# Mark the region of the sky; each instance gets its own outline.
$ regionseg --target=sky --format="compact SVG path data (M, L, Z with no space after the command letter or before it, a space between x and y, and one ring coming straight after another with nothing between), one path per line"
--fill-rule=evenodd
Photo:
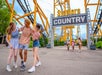
M48 19L50 23L50 15L53 14L53 0L37 0L38 3L45 14L48 18ZM76 9L80 8L81 12L81 13L85 13L84 6L84 0L70 0L71 9ZM86 25L80 25L80 35L82 38L86 38ZM17 2L15 2L15 4L14 8L19 15L23 15L24 14L22 10L19 6ZM94 18L94 14L96 10L95 11L96 7L96 6L92 7L89 7L89 8L91 12L90 11L91 19L93 19ZM31 9L34 10L34 5L33 7L34 3L33 5L33 0L28 0L30 5ZM75 28L73 31L73 35L76 35L76 25ZM37 22L40 23L41 23L40 19L41 18L37 17ZM91 4L93 2L94 3L98 1L96 0L90 0ZM60 36L60 33L59 32L60 32L62 31L58 30L56 32L57 34L58 32ZM23 22L23 19L20 20ZM11 0L8 1L11 2ZM24 4L23 0L21 0L23 2ZM18 26L20 26L19 24Z

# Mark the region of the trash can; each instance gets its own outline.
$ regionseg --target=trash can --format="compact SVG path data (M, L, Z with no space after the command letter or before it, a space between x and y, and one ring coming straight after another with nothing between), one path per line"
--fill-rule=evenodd
M96 50L96 46L94 45L90 45L90 50Z
M46 48L47 46L47 48L51 48L51 44L47 44Z

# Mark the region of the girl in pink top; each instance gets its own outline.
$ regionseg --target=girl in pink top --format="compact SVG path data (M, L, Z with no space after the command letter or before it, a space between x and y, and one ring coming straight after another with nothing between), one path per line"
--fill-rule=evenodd
M74 40L72 40L72 48L74 51L74 47L75 43Z
M36 29L32 31L32 35L33 43L33 56L34 60L33 61L33 65L28 71L29 73L30 71L30 73L35 71L35 66L40 66L41 64L40 60L39 59L38 51L39 45L39 41L40 35L39 31L40 29L40 25L38 23L35 28Z
M21 70L25 70L25 67L27 66L25 66L27 58L27 52L29 45L31 33L32 31L30 27L30 21L27 19L26 18L24 24L25 22L25 26L18 30L22 32L19 42L19 50L20 48L19 53L21 60Z

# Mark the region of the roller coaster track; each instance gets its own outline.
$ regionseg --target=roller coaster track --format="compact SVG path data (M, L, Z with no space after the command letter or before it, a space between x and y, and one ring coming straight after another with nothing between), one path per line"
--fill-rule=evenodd
M24 2L26 6L27 7L24 6L21 0L17 0L18 3L22 9L24 13L32 12L31 11L31 10L28 0L24 0ZM34 22L33 15L29 15L28 17L32 23Z
M23 4L21 0L17 0L18 4L20 5L21 8L21 7L24 13L30 13L32 10L31 10L29 2L28 2L28 0L24 0L25 6ZM32 23L34 22L34 16L31 14L28 17ZM46 35L44 33L42 33L43 37L46 37ZM41 27L43 31L43 26L41 25ZM26 6L26 7L25 7Z
M29 0L24 0L24 2L28 11L27 10L28 13L32 11L30 7L30 5L28 1ZM33 16L34 17L32 14L29 16L32 23L34 22Z
M99 30L98 25L101 27L102 23L101 21L102 19L102 8L101 11L97 24L96 28L95 26L94 34L97 34Z

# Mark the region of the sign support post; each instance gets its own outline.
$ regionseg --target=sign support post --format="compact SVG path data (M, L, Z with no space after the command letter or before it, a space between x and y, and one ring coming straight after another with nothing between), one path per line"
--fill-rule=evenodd
M50 28L49 35L49 39L51 47L52 49L54 46L54 37L53 26L53 22L52 24L53 20L53 14L51 14L50 19Z

